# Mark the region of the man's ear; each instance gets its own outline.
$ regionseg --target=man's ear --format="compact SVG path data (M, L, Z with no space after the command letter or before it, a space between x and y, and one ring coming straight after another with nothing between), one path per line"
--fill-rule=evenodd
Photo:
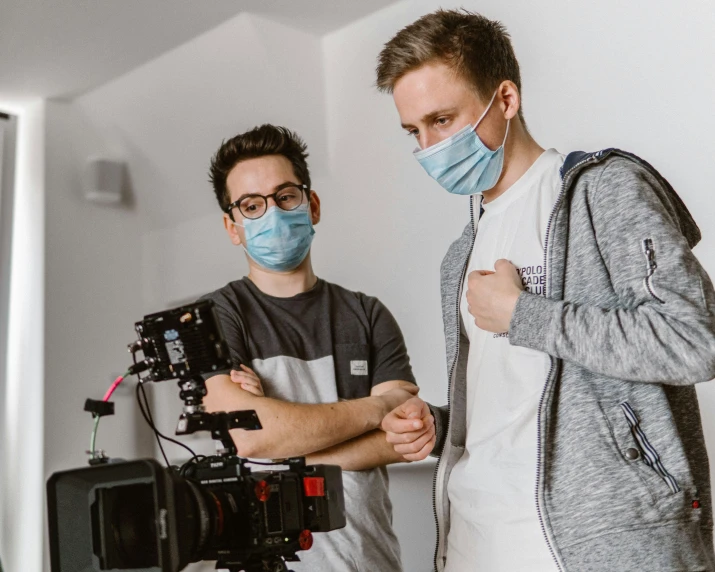
M502 111L505 119L512 119L517 115L521 105L520 94L516 84L509 80L505 80L500 85L498 89L501 101Z
M237 227L233 223L231 219L228 214L224 213L223 218L224 226L231 241L234 245L238 246L242 244L242 240Z
M319 224L321 217L321 206L320 199L316 192L311 190L310 197L310 204L311 220L313 225Z

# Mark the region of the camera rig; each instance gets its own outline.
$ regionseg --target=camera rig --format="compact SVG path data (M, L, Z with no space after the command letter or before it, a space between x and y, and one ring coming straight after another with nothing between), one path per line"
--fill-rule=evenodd
M256 430L263 429L255 411L207 412L202 399L208 394L204 379L231 369L229 351L211 300L205 300L183 307L148 315L134 325L139 339L128 346L134 362L125 375L138 375L137 399L147 381L177 380L184 405L175 432L179 436L207 430L222 446L217 455L201 459L196 455L180 469L162 469L153 459L118 463L93 449L98 421L115 410L108 398L123 378L117 379L102 401L88 399L84 407L95 419L89 468L54 473L47 482L52 572L76 570L130 570L176 572L192 561L217 560L216 567L235 572L288 572L286 562L299 560L296 552L309 549L313 542L312 532L325 532L345 526L344 502L340 467L328 465L307 466L303 457L272 463L257 463L288 465L288 470L253 472L247 459L239 457L230 433L232 429ZM168 440L155 428L145 395L146 413L139 399L142 412L157 436ZM74 530L69 536L60 525ZM136 360L140 351L144 359ZM81 509L90 506L85 515Z
M135 329L139 337L138 341L128 346L139 369L151 368L144 381L160 381L177 379L184 407L179 419L175 433L179 435L191 434L200 431L209 431L214 439L222 442L221 455L230 456L236 455L236 449L230 434L230 429L258 430L263 428L254 410L206 413L202 398L207 394L204 375L230 368L231 364L227 345L220 332L219 324L209 302L205 301L191 306L146 316L144 320L135 324ZM142 362L136 362L136 354L140 349L145 356Z

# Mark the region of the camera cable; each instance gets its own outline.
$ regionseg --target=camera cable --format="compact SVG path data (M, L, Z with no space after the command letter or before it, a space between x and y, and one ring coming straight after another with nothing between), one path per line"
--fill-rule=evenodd
M101 414L93 413L94 422L90 440L90 447L89 452L91 456L91 459L96 459L98 456L95 448L99 422L101 418ZM102 402L108 403L111 396L119 385L129 374L129 370L122 375L117 377L112 384L103 397Z
M180 446L187 450L191 454L191 459L185 465L195 461L204 456L198 455L187 445L177 440L170 438L159 431L154 422L151 412L147 395L144 386L144 380L139 379L136 389L136 395L140 410L145 420L154 433L163 457L166 463L167 467L171 466L162 444L161 439L162 439ZM184 470L184 465L181 469Z

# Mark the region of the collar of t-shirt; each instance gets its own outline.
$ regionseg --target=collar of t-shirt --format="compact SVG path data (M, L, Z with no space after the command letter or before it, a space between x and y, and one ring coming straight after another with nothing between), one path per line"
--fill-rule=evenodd
M268 294L259 289L251 279L246 276L241 279L247 286L254 295L270 299L279 303L286 303L288 304L305 300L310 299L323 293L325 283L323 279L318 278L314 286L308 290L289 297L279 297Z
M480 202L479 219L481 219L487 211L491 215L496 214L507 208L510 204L516 200L533 185L534 181L538 179L546 169L550 168L552 162L559 153L556 149L552 148L544 151L522 176L497 198L485 204L481 193L472 196Z

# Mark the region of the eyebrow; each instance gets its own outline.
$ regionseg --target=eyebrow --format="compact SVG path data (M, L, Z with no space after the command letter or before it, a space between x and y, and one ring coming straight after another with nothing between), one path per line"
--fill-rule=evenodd
M453 114L457 111L455 107L446 108L437 110L429 113L425 115L421 118L421 122L428 123L440 116L445 115ZM411 127L415 127L414 125L403 123L401 123L401 128L406 129Z
M274 188L274 192L280 191L284 188L292 186L297 187L301 187L303 183L298 183L291 181L287 181L285 182L280 184L275 187Z

